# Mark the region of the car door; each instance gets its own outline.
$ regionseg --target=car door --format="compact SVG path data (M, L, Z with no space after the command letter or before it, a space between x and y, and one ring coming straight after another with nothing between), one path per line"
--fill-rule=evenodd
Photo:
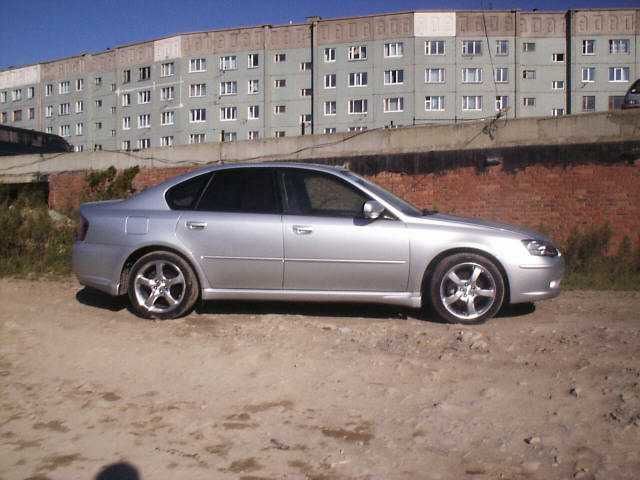
M281 170L280 175L283 191L285 214L283 218L285 267L284 272L284 289L334 291L357 291L406 292L409 269L409 242L407 230L403 222L389 215L373 220L362 218L362 206L370 198L358 188L335 175L317 171L289 168Z
M275 171L270 168L237 168L215 171L194 209L181 214L176 233L200 262L211 288L218 289L281 289L283 280L283 243L281 205L275 182Z

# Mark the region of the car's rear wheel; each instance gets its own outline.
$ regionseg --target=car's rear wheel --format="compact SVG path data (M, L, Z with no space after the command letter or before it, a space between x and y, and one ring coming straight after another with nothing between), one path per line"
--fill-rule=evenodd
M482 323L496 314L501 307L504 299L505 289L503 277L494 263L484 256L471 253L459 253L445 258L438 264L431 277L430 288L430 294L431 304L436 314L444 320L451 323L474 324Z
M165 251L158 251L144 255L133 265L129 277L128 293L134 312L141 317L156 319L170 319L177 318L189 312L193 307L198 297L198 281L192 268L183 258L173 253Z

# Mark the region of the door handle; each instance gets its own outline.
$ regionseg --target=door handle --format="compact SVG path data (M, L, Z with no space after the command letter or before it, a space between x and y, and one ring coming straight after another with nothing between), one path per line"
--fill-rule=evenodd
M311 227L307 226L297 225L293 225L292 228L293 232L298 235L306 235L310 234L314 231Z
M192 221L187 221L186 224L187 228L191 230L203 230L206 228L207 224L206 222Z

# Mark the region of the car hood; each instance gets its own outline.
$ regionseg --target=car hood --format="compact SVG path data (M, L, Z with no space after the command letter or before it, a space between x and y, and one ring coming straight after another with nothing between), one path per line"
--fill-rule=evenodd
M494 222L480 219L463 217L440 213L434 213L419 217L411 217L411 223L425 224L454 225L464 228L479 230L484 230L499 231L503 232L524 238L536 238L549 240L545 236L532 230L504 223Z

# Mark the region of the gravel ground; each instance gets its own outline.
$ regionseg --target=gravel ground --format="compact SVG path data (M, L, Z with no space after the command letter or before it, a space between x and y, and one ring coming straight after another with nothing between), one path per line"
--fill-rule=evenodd
M417 319L414 312L385 307L255 303L209 303L188 317L175 321L155 322L136 319L126 308L126 303L88 291L72 281L39 282L0 279L0 479L273 479L640 479L640 292L565 292L556 300L509 310L485 325L470 328ZM131 476L113 474L130 469Z

